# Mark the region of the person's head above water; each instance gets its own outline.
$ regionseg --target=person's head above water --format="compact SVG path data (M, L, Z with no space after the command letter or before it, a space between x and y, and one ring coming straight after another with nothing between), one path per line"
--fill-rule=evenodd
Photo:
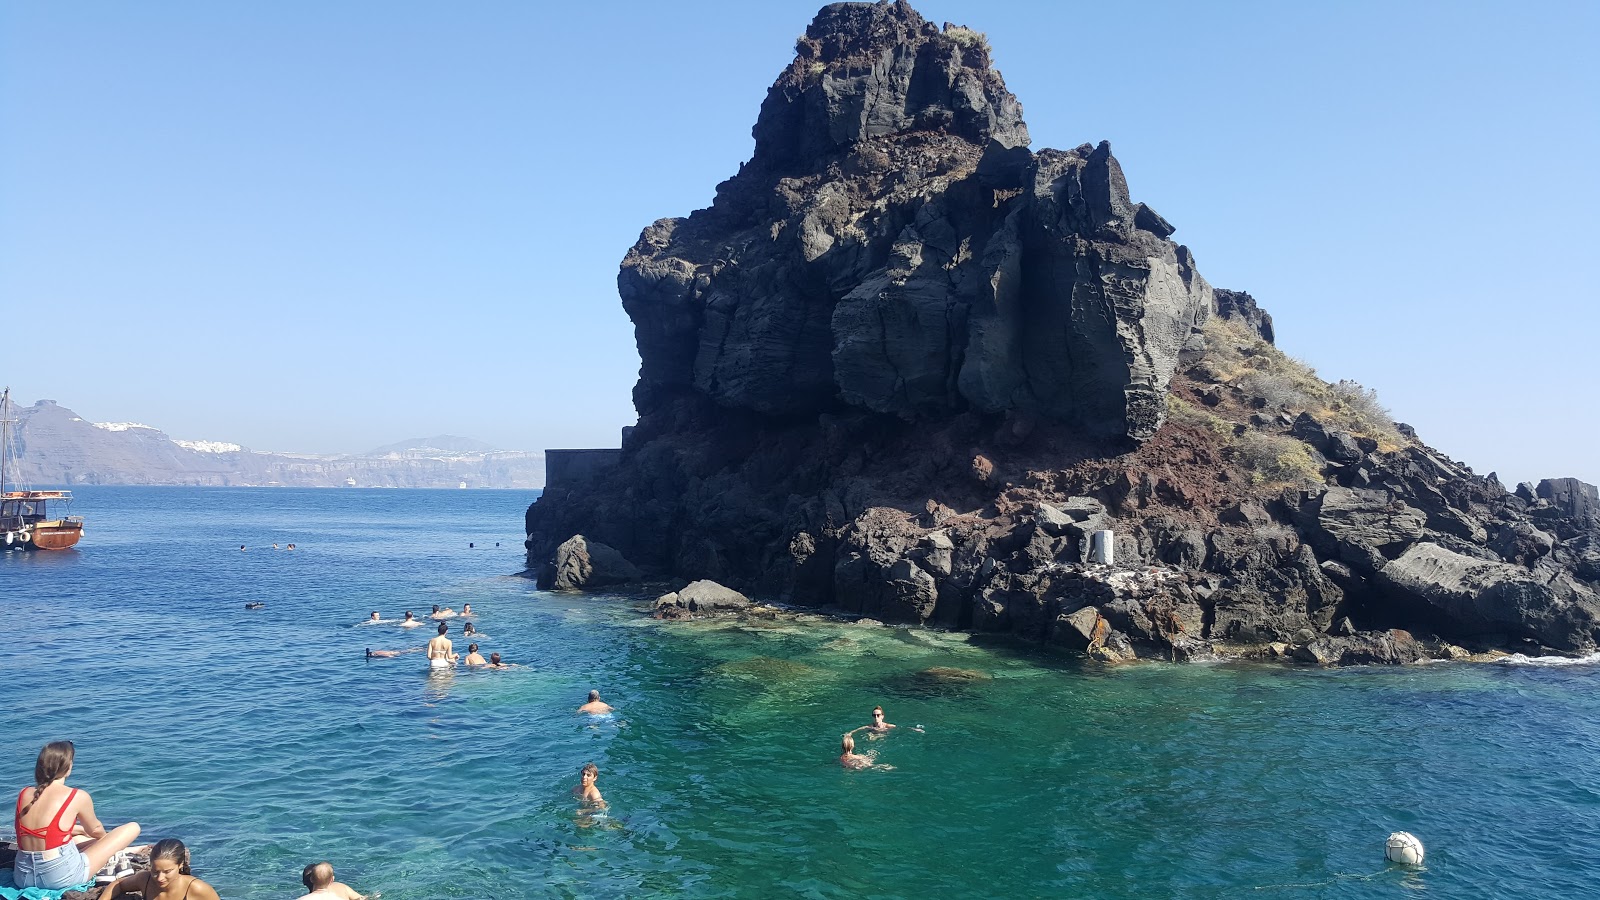
M601 699L598 690L590 690L588 694L588 702L596 702Z
M468 649L470 653L477 653L479 650L479 645L476 643L470 643Z
M190 854L186 847L180 840L169 838L157 842L151 850L149 867L150 875L161 888L166 888L177 875L193 875L190 866Z
M440 622L438 626L437 633L442 636L448 633L448 625L444 622Z
M373 611L370 615L370 621L380 621L380 615L378 611Z
M432 612L437 613L441 611L441 607L436 604L432 606Z
M406 611L404 616L405 620L410 621L414 619L414 613L410 610Z
M841 744L843 753L850 754L854 752L854 741L852 735L847 733L842 736Z
M475 633L475 628L473 623L469 622L464 624L463 633L469 635Z
M471 610L471 603L465 603L463 607L463 614L470 614Z
M335 874L331 863L324 861L306 865L302 873L302 883L308 891L314 892L328 888L335 881Z
M501 664L501 655L497 652L491 654L490 659L490 663L497 666Z

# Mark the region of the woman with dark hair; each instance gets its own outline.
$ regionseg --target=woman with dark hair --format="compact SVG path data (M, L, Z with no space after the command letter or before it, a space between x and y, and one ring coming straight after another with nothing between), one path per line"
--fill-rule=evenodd
M115 854L128 847L141 831L137 823L128 823L108 831L95 814L92 799L87 792L67 787L65 780L72 772L75 750L71 741L50 742L41 750L36 761L33 786L22 788L17 797L15 823L18 845L12 878L18 888L38 887L54 891L88 882ZM79 845L72 840L78 825L89 839Z
M159 841L152 850L149 868L145 871L124 877L108 885L106 891L100 895L101 900L107 900L131 894L141 895L144 900L219 900L217 890L191 873L189 851L181 841L169 838Z
M458 655L453 651L452 643L448 638L448 625L440 621L437 631L437 636L429 641L426 650L430 668L436 670L448 669L456 663Z

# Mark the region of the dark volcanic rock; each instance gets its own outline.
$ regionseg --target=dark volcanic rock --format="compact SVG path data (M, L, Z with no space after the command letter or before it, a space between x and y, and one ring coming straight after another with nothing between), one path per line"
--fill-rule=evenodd
M1272 321L1247 293L1211 290L1165 219L1133 199L1108 144L1031 152L1019 106L991 66L985 38L962 27L935 28L904 3L830 5L819 13L762 105L753 158L719 188L710 208L650 225L624 259L618 289L634 325L642 365L633 397L640 416L616 459L554 478L527 516L529 563L544 566L574 533L606 543L654 576L713 581L761 599L830 607L874 620L1010 633L1112 661L1260 654L1329 664L1402 663L1423 658L1408 628L1479 644L1532 639L1547 647L1578 652L1596 640L1600 539L1594 488L1562 479L1511 492L1420 443L1410 428L1390 422L1369 392L1325 384L1272 346ZM1091 534L1110 529L1116 565L1086 564ZM658 605L663 618L690 614L681 592Z
M1183 343L1211 308L1211 293L1187 251L1135 222L1139 212L1108 144L1029 154L1020 107L990 65L985 41L966 29L933 27L905 3L825 7L800 41L797 59L770 90L755 129L757 152L735 177L721 185L712 208L649 226L624 261L618 287L636 331L642 366L634 398L644 418L688 392L727 408L786 417L862 409L909 418L946 416L964 411L1027 413L1073 423L1100 436L1147 440L1162 423L1164 393Z
M574 590L620 584L636 580L640 577L640 571L617 550L603 543L589 541L579 533L558 546L548 566L539 573L540 587L562 590Z

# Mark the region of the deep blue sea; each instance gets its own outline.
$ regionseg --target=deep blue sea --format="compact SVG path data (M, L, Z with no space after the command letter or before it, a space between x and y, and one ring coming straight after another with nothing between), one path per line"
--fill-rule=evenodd
M0 768L13 791L31 782L33 759L45 741L70 738L79 748L72 784L91 791L104 821L140 821L146 840L179 836L193 850L195 871L228 898L293 898L305 863L327 858L347 884L386 898L645 897L1600 897L1600 667L1442 664L1408 669L1297 670L1255 665L1101 667L1036 649L939 632L838 623L818 617L750 624L654 622L623 598L543 593L519 577L525 492L247 489L79 488L74 510L89 523L77 550L54 554L0 553L7 703L0 707ZM385 618L472 603L483 645L523 668L430 676L419 653L367 662L363 650L421 648L433 630L357 625L375 609ZM905 729L860 746L890 768L848 773L836 764L840 733L866 722L875 703ZM1383 839L1397 829L1415 832L1429 847L1420 872L1384 864ZM602 816L582 815L569 792L591 760L611 809ZM591 687L619 708L611 720L574 714Z

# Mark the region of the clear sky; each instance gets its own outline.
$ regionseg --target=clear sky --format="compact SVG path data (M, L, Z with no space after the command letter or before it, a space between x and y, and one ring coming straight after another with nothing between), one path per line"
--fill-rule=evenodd
M612 445L629 422L638 355L614 288L618 261L649 221L701 208L749 154L756 109L819 5L814 2L427 3L288 0L252 3L52 1L0 3L0 314L6 337L0 376L24 402L51 397L94 421L144 421L178 438L235 441L260 449L350 453L408 437L452 432L514 449ZM1358 379L1435 447L1506 482L1567 474L1600 483L1596 397L1600 312L1592 222L1600 208L1600 4L1591 2L1107 3L924 0L922 14L986 31L1008 85L1022 102L1036 149L1110 139L1135 195L1173 222L1211 284L1250 291L1276 318L1279 345L1330 379Z

